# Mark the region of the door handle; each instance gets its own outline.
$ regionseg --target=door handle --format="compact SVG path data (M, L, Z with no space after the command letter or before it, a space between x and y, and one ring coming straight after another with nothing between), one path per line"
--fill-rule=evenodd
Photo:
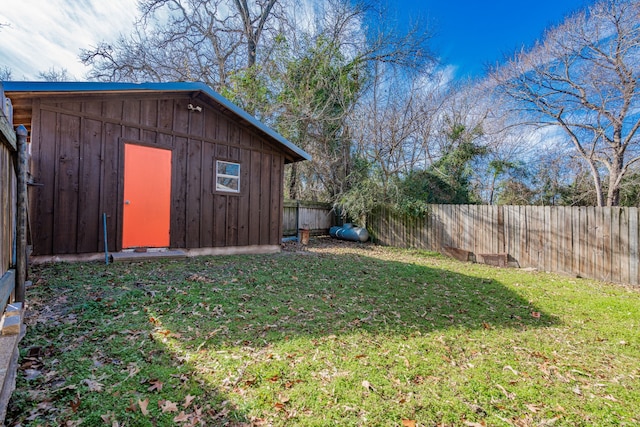
M129 200L125 200L124 204L127 205L131 204L130 203L130 201Z

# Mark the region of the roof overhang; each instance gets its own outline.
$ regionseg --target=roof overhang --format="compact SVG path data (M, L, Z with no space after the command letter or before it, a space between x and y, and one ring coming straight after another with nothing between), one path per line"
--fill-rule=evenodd
M66 94L118 93L183 92L195 94L199 93L209 98L229 112L267 136L285 149L291 156L292 161L311 160L311 156L303 150L263 123L215 91L207 85L199 82L127 83L95 82L45 82L23 81L5 81L0 83L9 99L13 95L25 96L30 94L34 96Z

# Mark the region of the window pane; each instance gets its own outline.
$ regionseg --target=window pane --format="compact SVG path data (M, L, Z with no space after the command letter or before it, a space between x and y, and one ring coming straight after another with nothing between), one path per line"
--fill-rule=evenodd
M218 174L221 175L228 175L239 176L240 171L240 165L238 164L223 162L218 162Z
M240 165L241 164L223 161L216 161L216 178L215 187L216 191L239 192L240 190Z
M239 192L239 178L219 177L218 176L217 181L216 189L223 191L230 191Z

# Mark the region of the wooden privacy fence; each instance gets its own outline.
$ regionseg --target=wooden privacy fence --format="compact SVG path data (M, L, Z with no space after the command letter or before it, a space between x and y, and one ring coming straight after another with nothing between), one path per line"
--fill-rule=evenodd
M289 200L285 200L284 204L283 221L283 234L286 236L296 235L299 229L304 228L309 229L311 234L328 234L330 227L336 224L336 217L332 209L331 204L326 203Z
M0 83L0 324L0 425L4 425L7 404L15 387L15 376L19 354L17 346L22 334L23 306L25 296L26 262L26 239L27 175L27 129L23 126L18 127L17 132L13 130L11 105L5 96Z
M377 211L368 221L368 228L375 241L381 244L399 247L410 247L442 252L450 248L456 248L473 253L477 257L483 254L507 254L510 261L521 267L533 267L543 270L635 285L639 285L639 253L638 208L527 206L441 205L431 205L429 214L420 219L395 215L384 209Z

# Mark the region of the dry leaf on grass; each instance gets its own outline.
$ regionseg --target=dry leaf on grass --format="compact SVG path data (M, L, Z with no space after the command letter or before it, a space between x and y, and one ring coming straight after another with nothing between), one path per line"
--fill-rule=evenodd
M163 387L163 383L157 380L151 380L150 382L151 386L149 388L148 386L148 391L152 392L153 391L161 391Z
M405 427L416 427L416 420L407 419L403 419L402 422L402 426Z
M173 412L178 412L178 408L177 404L168 400L165 400L158 402L160 407L162 411L162 413Z
M149 412L147 408L149 403L149 399L144 399L146 400L138 400L138 402L137 402L143 415L146 416L150 413Z
M81 404L81 400L80 400L79 396L75 396L77 397L69 403L72 410L75 414L77 412Z
M192 402L195 398L195 396L189 395L187 395L183 404L182 405L185 409L189 407Z
M188 415L183 411L172 420L175 422L184 422L189 420L189 415Z
M104 387L102 383L100 383L97 381L89 379L85 379L81 382L87 386L90 392L102 392Z

